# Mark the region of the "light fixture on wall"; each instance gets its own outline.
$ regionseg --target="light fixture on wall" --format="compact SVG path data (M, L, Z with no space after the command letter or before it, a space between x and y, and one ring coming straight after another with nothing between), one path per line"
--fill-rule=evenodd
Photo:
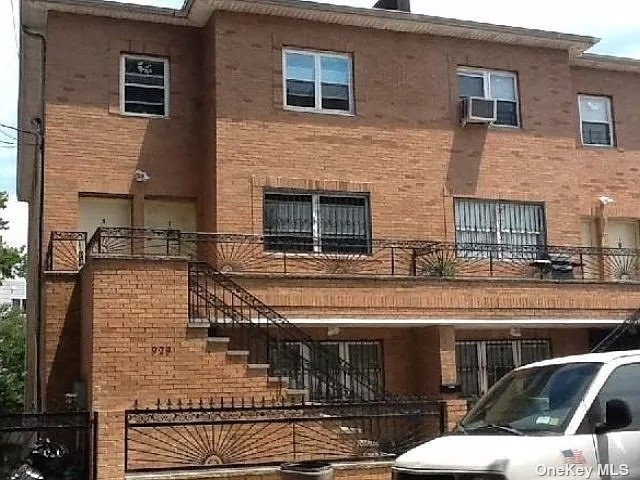
M598 199L602 206L606 206L615 203L615 200L610 197L603 195L599 197L598 198Z
M328 336L331 337L338 335L340 332L340 327L333 326L328 328L327 333Z
M518 338L522 336L522 334L521 329L517 327L514 327L510 329L510 336Z
M136 182L140 183L144 183L150 180L150 176L146 172L139 169L137 169L134 174L134 178Z

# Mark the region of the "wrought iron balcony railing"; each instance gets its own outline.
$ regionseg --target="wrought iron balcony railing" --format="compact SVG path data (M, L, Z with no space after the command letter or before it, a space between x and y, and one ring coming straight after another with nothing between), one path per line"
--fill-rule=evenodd
M640 249L529 245L459 244L434 241L373 239L365 245L354 245L352 240L346 239L343 246L334 239L329 248L324 250L322 245L310 245L306 241L298 243L291 237L286 241L260 235L189 233L172 230L158 230L123 228L99 228L86 246L87 255L160 257L181 256L206 261L223 273L326 275L359 275L434 278L478 278L581 281L590 282L640 282ZM49 269L78 269L84 260L83 232L53 232L49 249Z

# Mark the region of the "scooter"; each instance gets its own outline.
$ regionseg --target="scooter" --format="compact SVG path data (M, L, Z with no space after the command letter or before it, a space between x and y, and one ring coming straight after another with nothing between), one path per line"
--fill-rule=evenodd
M38 439L34 442L22 464L13 472L9 478L11 480L63 480L64 476L66 459L69 453L66 447L45 437Z

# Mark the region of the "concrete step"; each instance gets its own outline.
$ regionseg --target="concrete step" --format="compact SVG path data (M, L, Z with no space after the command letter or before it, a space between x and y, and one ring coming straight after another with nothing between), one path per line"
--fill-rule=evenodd
M270 364L253 364L249 363L248 365L247 363L247 369L250 370L266 371L270 368Z
M246 358L250 355L250 351L246 350L228 350L227 352L227 356L234 358Z
M227 348L230 341L230 337L207 337L207 343L206 347L207 351L220 351Z
M285 388L285 394L289 397L294 397L298 399L304 399L308 398L308 390L306 389L295 389Z
M269 384L284 385L288 385L289 383L289 377L279 376L269 376L267 380Z
M188 323L187 328L196 330L203 329L207 329L211 326L208 320L203 320L197 319L195 320L190 320Z

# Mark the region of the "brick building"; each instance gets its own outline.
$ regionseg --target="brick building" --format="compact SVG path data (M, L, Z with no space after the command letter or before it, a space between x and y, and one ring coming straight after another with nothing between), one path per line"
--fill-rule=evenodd
M149 407L157 398L190 399L228 396L239 398L282 396L317 401L350 397L372 400L385 393L451 398L478 396L512 367L539 359L587 351L607 326L615 325L640 304L638 251L639 225L640 144L634 129L640 117L640 99L635 91L640 75L640 61L587 54L597 38L445 19L380 8L363 9L292 0L191 0L182 10L67 0L23 0L20 114L21 135L18 171L18 197L30 203L29 270L29 340L30 404L46 408L71 391L101 417L97 461L99 478L123 478L123 464L124 411L137 404ZM275 325L273 334L253 335L263 325Z

